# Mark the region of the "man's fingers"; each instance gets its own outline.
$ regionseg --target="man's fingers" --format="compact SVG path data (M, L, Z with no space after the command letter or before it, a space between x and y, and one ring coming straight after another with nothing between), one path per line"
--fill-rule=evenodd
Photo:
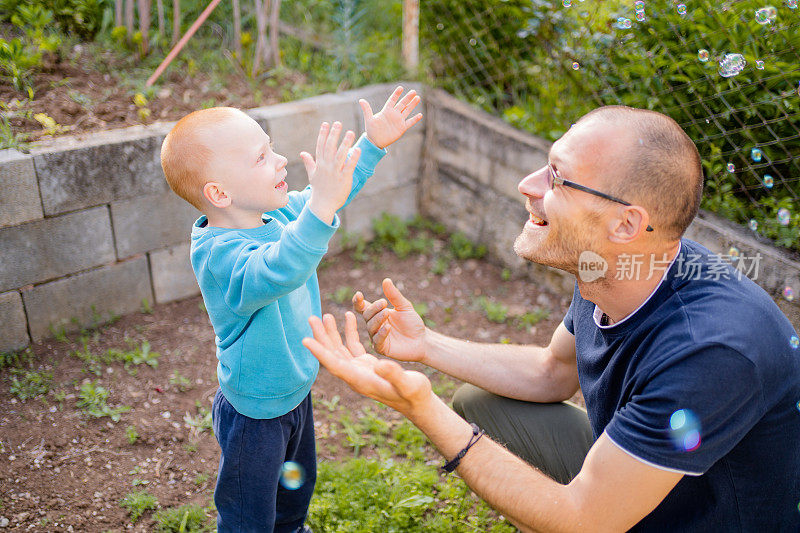
M362 314L364 310L371 303L364 299L363 294L358 290L354 295L352 299L354 310L360 314Z
M388 309L383 309L374 315L367 323L367 328L370 335L372 337L384 323L387 317Z
M384 293L391 304L399 311L413 310L413 306L409 300L405 298L393 283L391 279L387 278L383 280L382 286Z
M359 336L356 317L353 313L348 311L345 315L345 341L347 349L355 356L366 352L366 351L360 341Z
M325 144L330 130L330 126L326 121L321 124L320 130L318 136L316 147L316 160L319 161L322 155Z
M326 332L333 345L333 349L337 349L343 345L341 337L339 333L335 319L332 314L327 314L327 313L323 315L323 324Z
M387 307L387 301L382 298L365 307L361 314L366 321L368 321L372 318L379 312L383 309Z
M373 116L373 112L370 105L366 100L360 98L359 103L362 109L365 120L370 120Z
M375 348L378 352L384 354L387 350L388 346L385 346L390 330L388 323L384 323L376 327L378 328L373 335L371 335L372 342Z
M387 359L382 359L376 363L374 369L376 374L386 380L394 387L397 392L401 392L406 387L405 380L405 370L397 363Z
M395 88L395 89L388 99L384 107L385 110L388 107L394 107L398 101L404 89L401 85Z

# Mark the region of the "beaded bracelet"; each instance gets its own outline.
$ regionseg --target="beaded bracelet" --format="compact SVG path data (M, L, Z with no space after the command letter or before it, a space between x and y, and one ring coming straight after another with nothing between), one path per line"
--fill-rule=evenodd
M449 473L455 470L459 464L461 459L465 456L467 452L485 433L485 431L479 428L476 424L472 423L471 425L473 434L465 448L464 448L450 461L441 467L442 472Z

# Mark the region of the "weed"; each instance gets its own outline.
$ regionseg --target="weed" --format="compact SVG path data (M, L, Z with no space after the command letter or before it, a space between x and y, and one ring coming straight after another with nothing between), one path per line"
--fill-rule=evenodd
M154 496L144 491L136 491L127 494L120 502L120 505L128 511L132 522L136 522L146 510L153 510L157 508L158 502Z
M107 353L107 361L118 361L123 362L125 369L130 373L135 375L135 370L132 370L132 366L136 365L145 364L154 368L158 367L158 359L161 355L157 352L151 351L149 342L146 340L142 341L141 346L137 346L135 341L126 338L126 341L131 349L126 351L126 350L109 349Z
M503 268L501 272L501 279L504 281L509 281L511 278L511 270L507 268Z
M195 476L194 480L194 484L198 486L201 486L207 483L210 477L211 476L207 473L203 472L204 473L199 473Z
M505 323L508 317L508 308L500 302L495 302L484 296L482 296L476 299L476 302L484 312L488 320L495 323Z
M413 303L414 310L419 314L426 326L431 327L435 327L436 323L427 316L429 312L429 307L427 303L423 302Z
M128 425L125 431L127 440L130 445L134 445L138 440L140 436L135 425Z
M134 478L131 484L134 486L140 486L147 485L151 482L149 480L145 480L137 478Z
M94 418L109 417L115 422L120 420L121 414L130 410L130 406L121 406L113 408L107 405L107 399L109 392L96 381L91 381L82 385L79 394L77 405L85 414Z
M472 258L477 259L483 258L486 254L487 250L483 244L477 245L472 242L461 232L456 232L450 236L449 243L449 248L456 258L463 260Z
M89 348L89 337L82 333L78 340L82 347L70 353L70 355L79 359L85 363L89 371L98 376L102 374L102 370L101 365Z
M52 382L52 374L48 373L17 369L12 369L13 376L10 388L10 392L15 395L21 400L26 400L30 398L34 398L48 393Z
M164 533L179 532L184 533L207 531L211 530L208 524L209 518L203 508L197 505L192 504L188 504L175 508L168 508L157 512L154 517L156 523L156 527L155 531Z
M170 384L176 387L180 392L184 392L192 388L191 379L187 378L180 374L178 370L174 370L172 375L169 379Z
M153 312L152 306L147 298L143 298L141 304L141 312L145 314L152 314Z
M334 412L340 400L340 396L336 395L329 400L321 399L319 402L329 410L327 411Z
M347 302L349 302L355 292L354 288L347 286L342 286L335 290L331 298L334 302L340 305L344 304Z
M450 397L455 391L457 387L456 383L449 379L442 379L433 385L433 391L437 396L442 397Z
M19 367L31 360L33 353L29 347L23 350L7 352L0 352L0 369L8 367Z
M548 318L550 314L550 311L546 309L537 308L532 311L524 313L516 318L517 325L518 329L528 329L539 322Z
M212 414L210 410L204 406L198 401L196 403L197 413L193 416L187 412L183 418L185 423L192 428L195 433L199 434L212 429Z
M198 309L202 312L206 312L207 310L205 305L203 301L201 301L198 305Z
M55 340L62 342L69 342L66 334L66 330L63 324L58 326L52 324L48 327Z
M197 442L193 441L191 441L183 445L184 450L190 453L194 453L198 451L198 446Z
M431 268L431 273L438 275L442 275L446 272L450 265L450 258L446 256L438 256L435 261L433 266Z

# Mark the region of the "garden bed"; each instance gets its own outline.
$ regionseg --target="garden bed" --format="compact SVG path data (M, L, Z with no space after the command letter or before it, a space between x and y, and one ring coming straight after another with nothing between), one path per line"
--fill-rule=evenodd
M80 334L48 339L14 356L7 354L0 375L0 402L7 407L0 417L0 515L8 520L8 531L151 531L158 527L176 531L183 518L213 525L212 497L219 451L209 428L210 401L216 389L214 335L199 297L149 308ZM309 518L316 531L357 531L366 521L385 531L389 526L429 531L515 530L471 495L463 484L439 478L435 470L441 459L417 430L396 413L358 395L322 369L313 390L321 478ZM398 258L394 252L363 245L329 258L319 271L324 311L342 317L354 289L361 289L369 300L375 298L383 276L391 276L434 328L446 334L478 341L546 344L569 304L565 298L540 291L530 279L513 279L508 271L482 260L456 258L480 255L466 241L441 236L394 240L393 248L403 255L416 248L426 252ZM457 386L452 379L424 368L432 377L437 392L449 399ZM357 509L340 501L362 484L371 491ZM100 386L109 392L105 402L97 400ZM129 509L141 510L143 515L133 522ZM92 417L91 410L116 416ZM354 462L354 456L369 458L369 463Z

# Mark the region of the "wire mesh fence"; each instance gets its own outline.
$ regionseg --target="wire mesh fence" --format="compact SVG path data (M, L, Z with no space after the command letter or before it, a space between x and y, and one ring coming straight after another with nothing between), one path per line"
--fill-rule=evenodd
M601 2L574 0L511 0L500 2L481 0L424 0L421 5L421 52L431 82L531 132L554 140L582 115L598 105L619 104L656 110L673 117L699 146L707 179L703 206L737 222L789 249L800 250L800 13L796 0L781 0L781 4L765 5L764 0L729 0L722 3L710 0Z

